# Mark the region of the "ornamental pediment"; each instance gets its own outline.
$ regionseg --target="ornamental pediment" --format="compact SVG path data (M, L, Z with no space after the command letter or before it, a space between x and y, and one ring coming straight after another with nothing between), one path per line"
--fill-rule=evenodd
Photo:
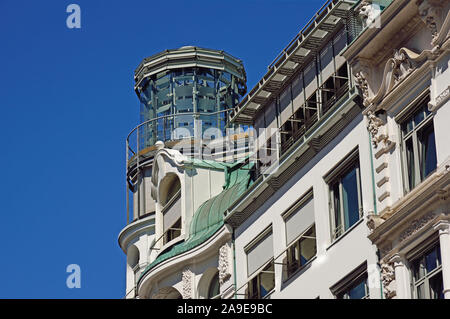
M433 61L450 49L450 42L449 36L450 28L450 18L449 13L450 1L421 0L416 2L409 2L398 15L403 15L405 22L397 25L383 24L383 19L381 19L380 31L365 30L361 35L361 39L355 40L362 42L368 31L377 33L370 39L373 45L369 48L356 43L351 46L361 46L358 53L354 53L350 61L355 82L363 99L364 106L370 110L377 111L384 98L401 85L413 72L421 67L428 61Z

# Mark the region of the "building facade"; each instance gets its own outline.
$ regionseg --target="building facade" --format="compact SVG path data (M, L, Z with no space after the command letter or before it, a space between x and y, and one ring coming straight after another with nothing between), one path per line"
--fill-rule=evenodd
M166 51L144 60L136 71L135 88L141 102L141 123L127 138L127 182L128 224L119 235L119 244L127 256L126 298L364 298L379 299L402 298L450 298L450 200L449 195L450 147L447 141L450 131L446 121L450 119L449 85L450 1L329 0L276 58L256 86L246 94L245 72L241 61L223 52L190 47Z

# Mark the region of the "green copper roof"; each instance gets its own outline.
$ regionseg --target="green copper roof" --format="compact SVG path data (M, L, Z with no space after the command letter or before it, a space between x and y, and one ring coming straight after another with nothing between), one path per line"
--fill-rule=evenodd
M213 169L217 169L224 170L231 167L236 166L239 162L230 163L213 161L213 160L198 159L194 158L189 158L185 160L185 166L190 166L202 168Z
M223 226L224 222L224 214L228 208L252 183L250 171L254 164L244 164L240 162L232 164L213 162L214 161L192 160L193 166L206 165L210 165L210 168L221 168L225 170L226 179L223 191L205 202L199 207L195 213L191 222L189 236L186 240L171 247L170 250L161 254L151 263L147 266L140 276L139 280L151 269L163 261L187 251L188 251L204 242Z

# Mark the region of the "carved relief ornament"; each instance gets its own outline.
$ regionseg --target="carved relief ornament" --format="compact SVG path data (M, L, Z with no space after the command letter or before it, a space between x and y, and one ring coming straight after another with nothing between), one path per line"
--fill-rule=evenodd
M386 141L387 137L388 138L386 134L380 134L381 128L385 125L384 121L377 117L373 111L368 111L367 115L368 121L367 129L371 134L372 142L375 148L377 148L379 143L382 141Z
M395 273L394 267L392 263L388 262L382 262L381 265L381 279L383 286L383 291L386 299L390 299L394 297L396 294Z
M420 218L413 221L409 227L404 231L402 233L400 236L400 241L403 241L412 236L424 228L430 221L434 219L436 215L435 212L429 212Z
M225 283L231 276L231 272L229 258L229 249L228 245L224 244L219 250L219 268L218 266L219 272L219 282L221 285Z
M383 74L381 86L376 94L370 98L364 99L364 104L366 107L373 104L375 105L379 104L384 97L400 82L415 69L428 59L435 57L435 53L428 50L425 50L418 54L406 48L402 48L393 52L395 55L386 62Z
M190 269L185 269L182 273L182 295L183 299L188 299L192 298L192 283L194 274L193 273Z
M444 16L445 12L444 5L448 5L448 0L417 0L416 3L418 7L418 12L420 17L427 27L431 32L432 36L432 40L431 42L432 46L438 46L442 44L448 37L449 25L449 15Z

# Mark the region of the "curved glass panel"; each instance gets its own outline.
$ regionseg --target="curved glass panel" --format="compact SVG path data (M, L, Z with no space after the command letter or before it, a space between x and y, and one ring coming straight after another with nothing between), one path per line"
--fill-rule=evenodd
M139 94L141 106L140 119L141 123L147 123L139 127L139 146L141 150L153 145L159 140L164 141L190 137L201 138L211 128L218 128L224 137L228 121L228 117L225 111L236 106L241 98L242 87L239 85L240 81L233 75L224 71L212 69L194 67L192 68L185 68L159 73L147 78Z

